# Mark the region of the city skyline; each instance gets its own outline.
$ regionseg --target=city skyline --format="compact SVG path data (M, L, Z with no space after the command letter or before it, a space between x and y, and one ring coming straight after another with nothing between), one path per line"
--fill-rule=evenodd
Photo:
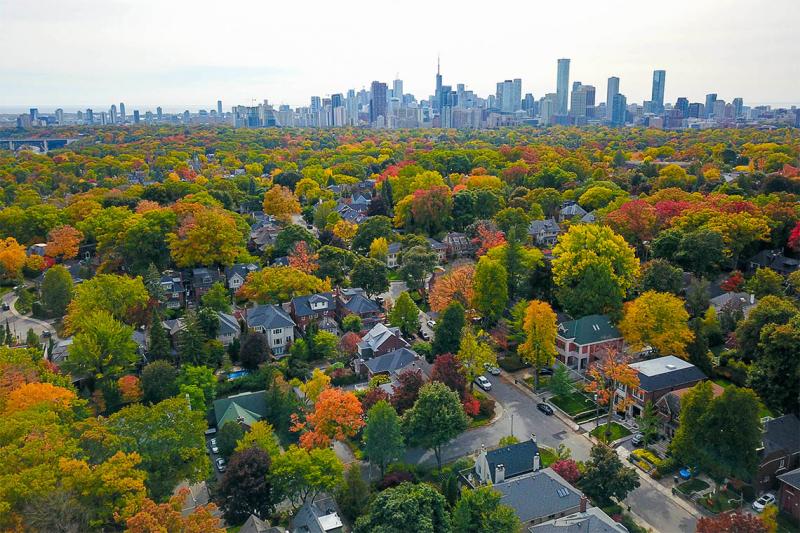
M106 106L121 100L138 107L213 108L217 100L246 105L266 99L275 104L308 105L309 98L369 87L374 80L390 84L398 72L405 91L423 99L434 93L433 76L437 52L441 54L444 83L467 83L467 88L483 96L494 93L497 80L522 78L522 94L531 92L537 99L557 90L552 66L558 58L570 58L570 80L595 86L601 95L606 91L605 80L612 76L620 77L620 91L631 101L650 100L653 69L669 72L664 101L673 103L680 95L699 102L712 90L727 100L739 96L752 104L792 105L800 101L792 80L800 79L800 48L788 23L800 7L789 0L771 4L782 19L769 23L752 24L766 15L756 7L739 0L702 4L680 1L671 10L628 13L633 4L618 0L602 10L578 9L569 13L569 32L562 31L564 12L553 6L494 6L507 15L508 28L481 28L473 10L462 13L412 1L389 13L371 13L366 2L354 1L318 20L314 16L299 26L290 22L300 14L291 6L264 6L253 2L235 1L222 17L213 16L214 3L168 3L115 1L111 4L87 0L64 3L45 0L24 4L0 0L0 17L5 21L0 43L4 50L21 50L0 56L0 108L32 106L74 108ZM265 31L243 31L235 10L269 21ZM449 21L421 40L413 30L441 20ZM381 39L389 32L397 32L394 41ZM533 22L515 27L526 16Z

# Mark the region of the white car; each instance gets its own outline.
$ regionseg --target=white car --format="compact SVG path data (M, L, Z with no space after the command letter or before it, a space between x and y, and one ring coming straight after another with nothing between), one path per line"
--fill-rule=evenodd
M223 458L219 458L216 460L216 464L217 468L220 472L224 472L226 468L226 464L224 459Z
M488 379L484 376L479 376L475 378L475 382L479 387L485 391L487 391L491 390L492 386Z
M217 454L219 453L219 451L216 438L212 438L210 441L210 445L212 453Z
M764 511L765 507L771 504L774 504L776 499L775 495L771 493L766 493L753 502L752 507L756 512L760 513Z
M490 374L494 376L498 376L501 372L499 368L488 363L487 362L484 366L485 370Z
M436 321L431 319L426 322L426 323L429 328L434 328L436 325Z

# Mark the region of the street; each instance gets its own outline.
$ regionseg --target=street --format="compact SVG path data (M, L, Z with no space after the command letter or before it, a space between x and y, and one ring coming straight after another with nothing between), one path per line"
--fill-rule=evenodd
M14 308L14 304L17 299L16 295L12 290L2 296L2 303L8 304L9 310L0 311L0 326L4 327L7 322L12 332L21 342L25 341L28 330L33 329L40 337L44 331L50 331L53 336L54 341L58 340L55 336L55 328L50 324L44 321L20 315Z

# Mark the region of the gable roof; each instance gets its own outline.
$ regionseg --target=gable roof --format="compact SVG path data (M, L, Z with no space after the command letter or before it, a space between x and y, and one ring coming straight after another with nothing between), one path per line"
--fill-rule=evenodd
M565 512L579 506L582 494L549 467L541 470L520 476L493 486L494 489L501 493L501 503L511 506L515 511L520 520L524 523L535 519Z
M402 245L401 244L397 242L393 242L388 245L388 253L391 254L395 254L399 253L402 247Z
M246 320L249 327L253 327L260 326L266 329L282 328L287 327L294 327L296 324L286 312L281 308L273 304L267 305L257 305L246 310Z
M777 479L797 489L800 489L800 468L798 468L793 470L777 476Z
M629 364L631 368L637 370L639 379L639 389L650 392L667 388L671 388L706 379L705 374L698 368L687 361L674 356L666 356Z
M800 419L794 414L790 414L769 420L764 425L764 431L762 437L762 441L764 444L764 451L766 455L776 452L784 452L792 454L800 451Z
M538 234L542 232L547 233L557 233L561 231L560 227L556 221L552 218L541 220L534 220L529 224L528 231L529 235L534 235Z
M322 302L327 302L327 310L335 310L335 302L333 293L329 292L322 293L302 296L293 298L291 301L292 306L294 310L294 314L301 317L315 315L319 310L312 310L311 303Z
M539 452L537 443L530 439L529 440L489 451L486 454L487 461L491 479L495 480L495 469L498 464L504 465L505 477L507 479L532 471L534 467L534 458Z
M362 294L354 294L348 301L344 303L344 307L351 312L357 314L375 313L380 311L380 307L373 301L367 298Z
M584 512L580 512L558 518L533 526L528 529L529 533L629 533L626 528L616 522L601 509L596 507L591 507Z
M400 338L407 346L408 344L402 339L399 328L395 327L388 327L382 323L377 323L370 331L366 333L362 339L358 344L359 348L367 348L375 351L378 349L393 336Z
M221 334L233 334L235 335L241 333L240 325L237 319L233 316L229 314L219 312L217 313L220 327L219 332Z
M277 527L271 526L269 522L262 520L251 514L239 530L239 533L281 533L283 530Z
M562 216L574 217L575 216L582 216L587 213L581 206L576 203L572 203L562 207L561 212Z
M558 327L558 335L566 339L571 339L576 343L582 345L623 338L618 329L611 323L608 315L588 315L579 319L567 321L560 323Z
M226 421L233 420L235 421L238 416L242 416L247 419L252 418L259 420L263 418L266 414L267 409L266 400L266 393L263 389L262 391L246 392L224 398L218 399L213 402L213 406L217 427L221 428Z
M230 279L234 275L239 275L242 279L246 279L247 275L251 272L259 270L259 268L256 264L252 263L238 263L226 268L225 273L226 278Z
M364 363L373 374L382 373L395 373L415 363L419 358L417 353L407 348L401 348L368 360Z

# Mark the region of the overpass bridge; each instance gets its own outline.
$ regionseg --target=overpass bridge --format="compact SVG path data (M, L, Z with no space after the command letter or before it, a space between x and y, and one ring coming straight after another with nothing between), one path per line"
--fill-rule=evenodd
M44 152L54 149L62 148L78 140L74 138L31 138L27 139L23 138L0 138L0 149L5 149L13 151L19 149L24 146L33 146Z

